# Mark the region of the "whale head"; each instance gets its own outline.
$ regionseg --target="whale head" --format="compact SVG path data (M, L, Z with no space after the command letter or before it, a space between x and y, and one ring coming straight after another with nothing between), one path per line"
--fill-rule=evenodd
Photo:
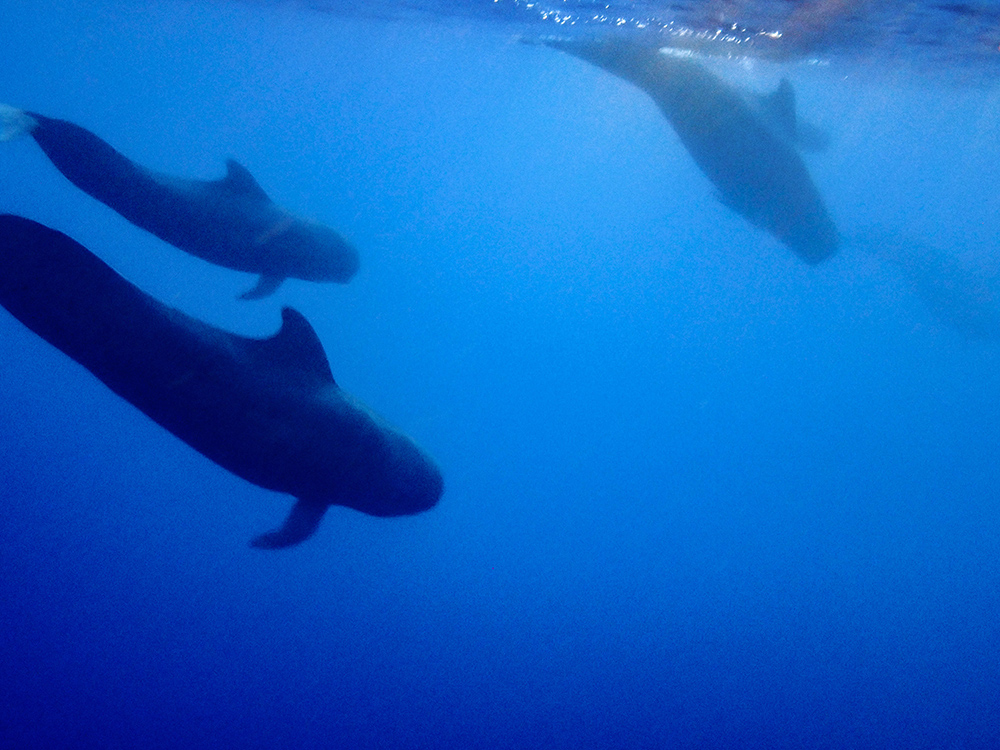
M284 212L281 217L257 238L257 244L267 250L267 255L277 260L283 267L274 269L282 275L291 275L308 280L347 283L356 273L361 265L358 250L334 230L314 220L300 218Z
M321 396L337 413L338 434L328 436L326 444L332 448L342 465L345 454L356 450L359 460L350 462L356 471L350 473L338 472L336 491L327 496L331 503L360 510L370 515L386 517L417 514L433 508L442 497L444 486L441 471L432 458L411 438L391 425L357 399L334 385L325 389ZM351 449L344 447L348 441Z

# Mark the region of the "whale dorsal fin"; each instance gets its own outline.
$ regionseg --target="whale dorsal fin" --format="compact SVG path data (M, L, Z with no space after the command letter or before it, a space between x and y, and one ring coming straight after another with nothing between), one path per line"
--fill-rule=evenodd
M783 78L775 91L769 94L761 96L761 104L771 122L780 133L789 140L794 142L797 137L797 124L795 94L794 90L788 79Z
M828 149L830 142L830 137L828 133L818 126L801 120L797 124L796 139L796 143L803 151L820 152Z
M805 151L823 151L829 146L829 137L822 129L799 119L796 112L796 95L790 82L783 78L775 92L760 97L761 108L772 128L781 136Z
M267 339L253 340L254 348L257 355L268 363L292 370L297 370L331 384L335 383L323 346L313 328L302 314L291 308L286 307L282 309L282 327L275 335Z
M261 199L270 202L270 198L248 170L232 158L226 160L227 175L220 181L226 188L239 195Z

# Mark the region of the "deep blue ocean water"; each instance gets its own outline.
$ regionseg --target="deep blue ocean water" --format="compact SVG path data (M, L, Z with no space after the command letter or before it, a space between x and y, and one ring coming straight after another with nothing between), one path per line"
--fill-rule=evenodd
M228 155L241 160L278 202L333 225L362 250L362 272L347 286L290 281L263 303L236 300L253 278L196 260L144 233L68 184L29 138L0 144L0 207L66 231L151 294L214 325L255 337L275 332L282 304L304 311L321 336L338 383L413 436L441 465L447 488L438 507L414 518L378 519L334 507L313 539L287 552L259 552L246 542L282 521L292 500L250 485L202 458L0 309L0 748L990 748L1000 746L1000 284L1000 90L990 84L1000 52L972 3L954 5L939 28L972 32L931 52L904 33L864 34L853 48L833 31L781 61L720 54L708 64L739 85L767 92L785 75L796 85L800 114L830 132L831 147L806 162L847 242L838 256L814 268L722 205L651 100L628 84L554 50L518 43L519 33L554 33L534 18L435 12L435 4L397 4L398 12L327 13L305 4L6 0L0 19L0 101L82 124L146 166L189 177L217 178ZM787 12L779 1L752 10Z

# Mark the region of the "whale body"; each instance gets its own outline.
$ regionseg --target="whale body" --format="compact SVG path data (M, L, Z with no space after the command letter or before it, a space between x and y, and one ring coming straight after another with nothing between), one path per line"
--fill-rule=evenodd
M335 231L317 222L299 218L272 201L246 168L233 160L227 160L227 173L222 179L211 181L182 179L149 170L133 162L91 132L75 124L2 105L0 109L0 139L8 140L22 134L30 134L55 166L73 184L135 224L176 247L212 263L235 270L260 274L258 285L241 297L254 300L271 294L286 277L347 283L359 268L358 251Z
M818 139L814 130L795 120L794 92L786 80L773 95L755 100L742 95L696 61L623 40L574 40L544 39L544 44L576 56L632 83L647 93L666 117L702 172L716 186L720 200L753 224L771 233L806 262L814 265L836 253L840 242L839 234L796 147Z
M302 315L287 307L282 312L283 325L276 335L263 339L244 338L201 322L163 304L141 291L68 236L25 218L0 215L0 304L31 330L85 367L115 392L200 453L231 472L258 486L298 498L283 527L254 539L252 545L265 548L291 547L312 535L329 505L342 505L377 517L416 514L435 506L443 490L442 475L432 460L408 437L397 431L337 386L318 337Z

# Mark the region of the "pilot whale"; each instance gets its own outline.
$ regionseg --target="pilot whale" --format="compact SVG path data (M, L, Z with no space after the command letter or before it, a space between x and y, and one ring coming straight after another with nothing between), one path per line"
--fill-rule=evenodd
M122 217L178 248L219 266L260 275L257 285L241 297L254 300L271 294L286 277L347 283L359 268L358 251L335 231L319 223L299 218L272 201L246 168L232 159L226 161L227 173L221 180L208 181L183 179L148 170L127 158L94 134L71 123L0 104L0 140L9 140L23 134L30 134L59 171L77 187L119 213Z
M263 339L245 338L208 325L167 306L141 291L68 236L25 218L5 214L0 217L0 304L31 330L85 367L108 387L207 458L253 484L298 498L283 526L252 541L256 548L279 548L295 545L313 535L329 505L342 505L377 517L417 514L436 505L444 489L440 471L423 450L336 385L319 338L302 315L290 308L282 310L282 327L276 335Z
M547 37L541 43L585 60L636 85L648 94L666 117L702 172L716 186L720 200L754 225L769 232L809 264L815 264L835 254L841 238L796 147L820 146L816 130L796 120L793 88L786 80L771 97L747 98L694 60L622 40L563 40Z

